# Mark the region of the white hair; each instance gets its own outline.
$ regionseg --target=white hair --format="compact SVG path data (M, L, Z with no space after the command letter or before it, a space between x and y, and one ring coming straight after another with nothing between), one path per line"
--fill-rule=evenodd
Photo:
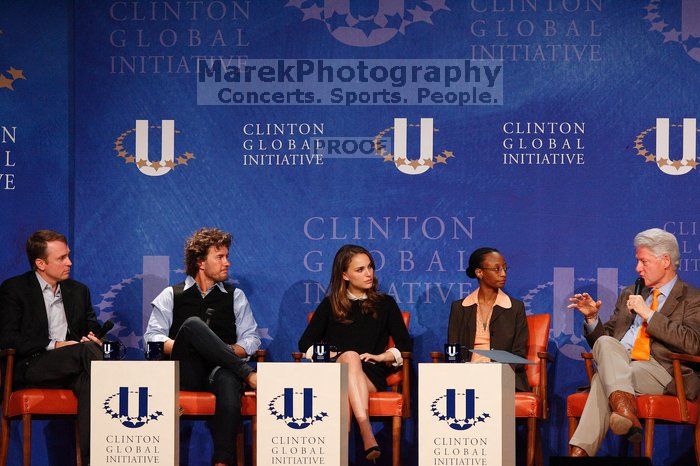
M664 230L657 228L653 228L641 232L637 234L634 240L635 249L642 247L649 249L656 257L661 257L664 255L668 255L673 266L674 270L680 265L680 256L678 242L674 235Z

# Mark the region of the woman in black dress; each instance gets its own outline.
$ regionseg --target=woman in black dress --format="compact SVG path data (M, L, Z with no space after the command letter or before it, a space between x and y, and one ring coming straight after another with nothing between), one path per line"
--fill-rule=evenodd
M332 273L327 295L317 308L299 342L299 349L310 359L313 344L323 342L335 347L338 352L330 354L339 362L348 364L348 391L350 406L359 427L367 460L376 460L381 454L372 431L368 416L369 393L386 389L386 377L392 371L389 365L396 367L402 365L401 351L411 351L412 343L403 320L401 312L393 298L378 291L378 282L374 274L375 263L370 253L363 246L345 245L337 252L333 262ZM386 349L390 335L397 346Z

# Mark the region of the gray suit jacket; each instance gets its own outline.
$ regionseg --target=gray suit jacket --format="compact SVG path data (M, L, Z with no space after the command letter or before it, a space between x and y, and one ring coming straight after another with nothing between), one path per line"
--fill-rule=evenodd
M673 377L673 365L669 354L673 352L694 355L700 354L700 291L679 279L674 286L660 311L657 311L649 323L647 330L651 338L651 354ZM632 324L634 317L626 308L627 299L633 293L633 285L623 290L618 299L614 312L609 321L602 325L600 321L593 331L585 335L588 342L592 347L598 338L605 335L621 340ZM695 368L681 362L686 397L694 400L700 392L700 377ZM675 385L672 380L665 388L667 393L676 395ZM650 293L650 289L645 289L642 294L645 299Z

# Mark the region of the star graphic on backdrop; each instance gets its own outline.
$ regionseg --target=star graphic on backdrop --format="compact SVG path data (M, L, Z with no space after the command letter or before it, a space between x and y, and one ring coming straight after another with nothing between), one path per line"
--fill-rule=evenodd
M122 150L118 152L118 157L122 158L126 157L127 153L127 152Z
M158 162L153 162L148 165L156 171L160 168L161 168L161 163L160 161Z
M656 5L650 4L643 8L645 9L649 12L653 10L658 9L658 7Z
M14 68L13 66L6 71L12 76L13 80L22 79L26 80L26 78L23 73L23 70L19 70Z
M424 162L424 166L426 166L430 168L433 168L434 164L435 163L431 160L425 160Z
M347 20L348 14L341 14L336 11L334 11L331 17L326 20L326 23L332 32L341 27L347 27L348 25Z
M406 159L398 157L395 161L396 165L399 166L404 165L406 163Z
M415 169L422 164L421 163L419 160L414 160L407 164L413 167Z
M384 162L389 162L393 161L393 155L389 154L383 157Z
M140 347L140 343L142 339L142 337L138 335L137 335L132 331L130 334L125 337L120 337L122 342L126 348L134 348L138 349Z
M663 166L668 165L668 160L666 159L660 158L657 162L657 163L659 167Z
M660 32L662 32L665 27L669 25L663 21L661 21L653 24L649 30L651 31L652 30Z
M447 164L446 163L446 157L440 156L439 155L436 157L437 163Z
M432 11L421 9L418 5L413 9L406 10L413 15L413 22L424 22L428 23L432 25L433 23L431 19Z
M116 297L116 294L114 293L110 290L109 292L99 295L101 296L105 299L108 299Z
M304 2L306 0L289 0L285 7L294 7L301 8L301 6Z
M181 156L178 156L177 158L178 164L182 164L187 165L187 159Z
M674 28L670 30L662 33L664 37L664 39L663 43L674 41L678 41L681 33Z
M652 22L654 19L659 18L659 15L657 13L653 13L649 10L648 14L644 17L642 18Z
M183 155L188 159L186 160L194 159L195 157L193 153L189 152L185 152Z
M644 149L637 152L642 156L646 156L648 154L648 150Z
M686 162L686 166L688 166L692 168L695 168L698 164L699 163L695 160L691 160L693 161L688 161Z
M164 161L164 166L170 168L174 168L176 165L173 161L169 160L165 162Z
M362 31L366 37L369 37L371 33L375 30L379 28L379 26L372 21L362 21L355 27L358 29Z
M1 73L0 75L0 88L7 88L11 90L14 90L12 86L13 80L9 79L3 75Z
M323 8L318 6L319 5L315 4L310 7L300 10L305 14L301 21L305 21L309 19L314 19L321 20L321 13L323 12Z
M680 160L676 160L669 165L671 165L677 169L678 169L682 166L682 162Z
M141 168L148 165L150 163L146 160L141 159L136 162L136 165L140 168Z
M385 15L386 22L384 26L385 28L398 29L400 28L402 23L403 19L398 13L393 14L395 15L387 16Z
M134 163L135 161L135 157L133 156L128 156L130 157L125 157L125 163Z
M433 12L441 10L443 10L452 11L446 5L446 0L424 0L424 2L431 6L433 11Z
M645 157L645 162L654 162L656 157L654 156L656 155L648 155L646 156Z
M442 152L446 158L449 158L454 157L454 153L453 151L443 150L443 152Z
M700 36L689 35L687 39L683 42L684 46L689 50L700 47Z

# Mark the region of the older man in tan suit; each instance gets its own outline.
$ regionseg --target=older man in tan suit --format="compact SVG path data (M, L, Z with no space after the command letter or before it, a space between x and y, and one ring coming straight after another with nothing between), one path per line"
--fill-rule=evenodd
M639 233L634 240L637 262L636 271L644 281L645 287L640 296L633 294L633 285L622 290L611 319L605 325L597 318L602 301L596 301L586 293L573 295L569 308L577 308L585 316L584 333L592 349L598 370L592 381L591 388L579 425L570 441L572 456L595 456L609 427L615 434L625 436L632 442L640 442L642 437L641 425L636 415L635 394L652 394L675 393L670 352L700 354L700 291L680 280L676 272L679 262L679 250L676 238L671 234L660 229L651 229ZM695 399L700 391L700 377L691 367L682 366L686 395L690 399Z

